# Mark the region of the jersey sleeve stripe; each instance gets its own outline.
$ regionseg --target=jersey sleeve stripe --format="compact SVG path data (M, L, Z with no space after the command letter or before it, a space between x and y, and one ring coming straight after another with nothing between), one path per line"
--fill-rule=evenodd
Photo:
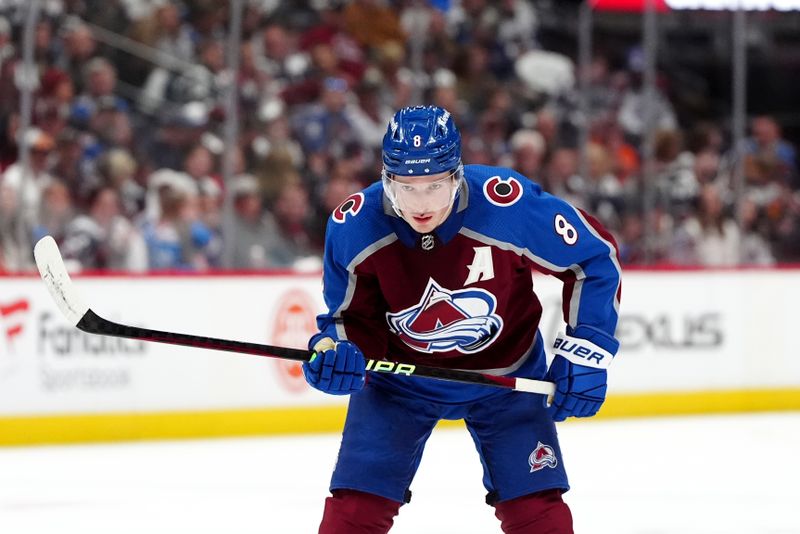
M584 212L577 208L573 208L577 215L591 234L595 236L597 240L605 244L609 250L609 258L617 273L618 279L613 303L615 311L619 314L621 276L622 270L618 258L616 245L607 238L598 231L598 227L586 218Z

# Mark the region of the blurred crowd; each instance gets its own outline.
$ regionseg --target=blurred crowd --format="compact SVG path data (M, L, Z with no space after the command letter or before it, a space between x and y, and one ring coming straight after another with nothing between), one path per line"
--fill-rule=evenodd
M795 148L782 137L780 124L771 116L750 117L747 142L736 152L744 158L744 178L737 180L729 133L713 122L679 124L670 95L670 79L660 75L654 106L653 167L645 170L645 136L641 51L633 47L622 60L596 52L587 73L578 72L574 58L543 47L537 38L541 3L521 0L371 0L245 1L236 76L225 67L231 3L220 0L51 0L44 3L33 35L35 72L27 72L21 59L26 1L0 3L0 272L33 270L31 246L41 235L52 234L74 268L143 272L148 270L275 269L318 266L327 216L344 198L379 178L381 137L394 110L407 105L431 103L451 110L462 132L464 163L511 166L551 192L594 214L616 235L625 264L665 263L696 266L766 265L800 261L800 186ZM226 100L232 82L239 127L236 146L225 149ZM31 128L21 133L21 87L32 82ZM589 80L587 116L581 113L578 79L583 73ZM583 158L581 124L589 124ZM231 218L223 217L226 194L230 198ZM27 171L20 155L28 153Z

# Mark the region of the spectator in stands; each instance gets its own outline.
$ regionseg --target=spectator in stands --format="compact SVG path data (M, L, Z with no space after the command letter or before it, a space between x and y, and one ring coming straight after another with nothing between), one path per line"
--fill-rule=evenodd
M593 122L590 134L592 141L602 144L607 150L612 162L612 171L622 184L626 185L636 180L641 173L639 154L636 148L625 139L625 135L618 123L612 120L605 119Z
M33 269L32 246L31 238L32 232L31 225L23 216L22 209L19 199L18 190L0 180L0 272L25 272Z
M51 236L60 244L63 240L68 226L75 216L75 212L72 197L69 189L62 181L55 179L44 187L38 216L33 226L33 242L37 242L41 238L47 235Z
M53 23L49 17L40 17L36 24L33 41L33 60L37 65L36 70L40 73L45 71L53 62L56 55L57 45L53 39Z
M33 109L34 121L40 128L55 138L59 136L62 130L67 127L71 109L71 105L75 95L73 82L66 73L58 69L50 68L41 75L39 90L36 96Z
M14 58L16 54L16 50L13 44L11 26L7 18L0 16L0 70L3 64L10 59Z
M128 111L128 107L124 100L109 96L105 96L97 100L95 110L89 121L89 132L93 134L95 142L87 150L88 154L95 157L110 148L132 148L133 136L133 129Z
M275 201L272 209L280 234L287 244L287 249L292 260L292 264L296 265L303 260L312 257L321 258L321 251L315 247L319 241L312 236L309 228L312 216L309 192L301 182L290 182L283 187Z
M142 211L144 207L145 189L136 181L137 163L131 154L126 149L118 148L113 148L102 155L98 160L96 167L97 172L103 183L114 188L119 198L121 214L133 221Z
M297 81L302 78L309 67L310 60L307 54L299 50L296 34L287 27L276 22L267 23L259 36L257 33L254 37L254 54L258 61L258 67L270 77L273 81L271 92L276 94L289 83Z
M319 103L309 105L306 109L299 111L295 117L293 130L306 152L317 152L321 151L340 155L347 143L359 140L359 136L355 130L351 114L347 108L350 91L347 81L342 78L329 78L324 79L321 97Z
M208 242L203 248L203 254L210 268L217 269L225 267L224 263L223 208L223 197L221 185L212 179L201 182L197 203L198 221L207 228L209 235Z
M292 182L300 181L300 175L290 152L284 149L275 148L257 165L255 173L259 183L259 188L262 198L267 205L271 205L285 185ZM303 177L309 183L324 180L328 171L328 159L325 152L317 152L308 155L308 162L319 160L319 169L308 166Z
M544 106L535 115L534 127L543 138L545 146L545 157L549 156L556 147L570 145L564 142L563 135L561 131L561 122L558 117L558 111L553 107Z
M90 195L88 212L75 218L68 226L60 249L65 260L69 260L84 270L108 270L132 272L144 272L148 266L146 245L140 233L120 212L119 197L115 189L110 186L101 186Z
M204 250L211 242L213 236L209 230L199 219L197 211L197 186L193 181L181 173L170 172L161 174L164 178L157 187L157 214L144 220L141 228L147 247L150 270L190 270L201 271L209 269L209 262Z
M95 57L83 66L82 77L84 89L74 102L72 113L72 119L75 125L84 129L89 128L91 120L101 107L105 110L116 110L126 114L128 110L128 105L126 101L116 94L117 74L116 69L110 61L102 57Z
M759 158L763 161L775 161L778 165L776 172L781 180L791 184L794 188L799 188L800 184L797 180L798 171L796 151L794 147L783 139L780 127L776 120L769 116L757 116L751 122L751 137L746 141L745 151L749 158Z
M351 0L344 9L344 23L348 33L362 46L369 50L373 50L391 42L402 43L406 41L406 36L402 30L399 18L396 13L388 3L382 0Z
M221 181L217 172L217 164L215 156L204 144L200 143L192 147L183 162L183 171L196 182L199 188L208 187L214 187L207 182L212 182L217 186Z
M194 59L195 45L191 26L182 20L180 10L177 4L170 2L166 2L156 6L151 14L138 20L131 29L130 34L132 38L161 52L177 59L189 62Z
M510 139L511 156L512 160L508 166L516 170L528 178L538 183L542 183L542 169L543 159L545 152L545 143L543 137L537 131L528 129L523 129L515 131Z
M625 202L625 192L622 185L612 172L612 161L606 148L596 143L589 143L587 150L587 170L586 189L589 211L595 215L609 230L615 231L619 230Z
M760 207L765 207L775 201L790 184L787 180L786 167L780 163L773 153L765 152L745 155L744 169L745 173L745 196Z
M2 119L7 119L12 113L18 111L17 90L14 77L14 71L18 61L18 51L12 39L12 28L7 18L0 15L0 124L4 122ZM4 169L0 166L0 172Z
M394 109L410 105L414 87L419 82L407 65L406 53L404 48L400 43L390 42L379 48L375 53L375 58L373 68L369 69L365 75L374 76L374 83L379 83L381 88L380 100Z
M0 175L18 159L18 147L17 142L18 138L19 116L18 112L11 112L5 115L0 115ZM0 77L0 85L2 82L2 77Z
M92 141L91 137L87 134L82 134L73 128L67 127L59 133L56 139L56 147L52 156L53 163L50 172L68 187L75 207L80 210L85 208L89 192L99 184L97 177L91 171L91 166L86 158L85 147L84 143Z
M287 167L294 169L300 169L304 164L306 156L297 140L292 135L291 126L282 101L275 99L264 104L259 111L259 117L260 125L258 134L252 140L248 150L252 151L250 164L252 168L257 169L263 164L268 169L270 164L264 161L276 153L282 155L279 159L286 162Z
M719 177L720 163L720 157L718 153L710 149L705 149L695 154L693 170L697 182L699 186L718 181Z
M699 194L699 185L694 170L695 155L683 150L682 137L677 130L662 130L655 133L654 148L654 159L655 185L657 199L676 219L680 220L693 210L695 201Z
M459 99L457 83L458 83L457 76L450 70L446 68L438 68L433 73L432 80L431 95L430 100L435 105L452 111L453 117L461 117L466 111L466 107ZM472 124L465 118L461 118L465 124Z
M785 183L781 189L781 193L771 202L763 208L763 213L767 218L769 226L770 238L776 259L781 262L800 263L800 193L791 190Z
M367 58L364 50L353 36L347 32L344 14L344 3L336 2L326 2L319 12L319 21L299 36L299 46L301 50L310 50L315 44L322 43L329 45L333 54L337 59L337 66L343 74L351 83L362 79L366 65Z
M602 121L607 121L613 110L617 108L618 93L614 90L609 62L607 55L599 52L593 55L588 68L588 86L586 92L586 96L589 116L588 119L591 122Z
M62 35L60 53L54 62L54 66L66 73L75 85L76 93L82 93L85 89L85 79L83 75L83 69L89 61L97 56L97 44L88 25L79 18L74 16L68 18L61 28Z
M721 192L716 185L708 184L701 189L697 213L689 217L678 226L669 253L671 262L680 265L689 265L713 267L728 267L738 265L740 256L740 231L735 221L725 213Z
M356 193L365 186L354 178L355 174L350 170L352 166L345 161L340 161L335 164L329 179L320 185L313 199L313 209L309 225L311 237L314 239L313 248L323 250L325 231L330 214L351 195Z
M746 198L741 201L739 208L739 218L741 225L741 238L739 263L743 265L749 265L768 266L773 265L776 261L767 238L769 228L764 211L752 200Z
M42 193L44 189L54 178L49 172L51 164L50 157L56 144L50 135L36 128L29 129L23 138L23 143L28 145L30 160L30 169L25 171L20 160L7 168L0 179L5 186L15 191L20 206L21 216L25 218L27 224L32 225L38 216Z
M546 191L566 200L571 204L582 209L588 209L588 200L586 192L587 185L585 179L578 174L578 153L575 149L565 148L558 148L553 153L547 165L546 171L543 175L540 183Z
M178 70L169 69L165 67L158 67L152 70L146 80L139 101L139 106L145 114L165 113L179 115L186 110L181 105L193 104L198 110L201 104L207 114L222 104L225 82L225 62L223 42L218 38L211 38L198 45L198 62Z
M184 161L190 149L201 141L208 128L209 116L209 111L206 105L200 102L192 102L175 108L165 109L158 117L157 125L154 132L145 139L140 139L140 147L147 155L153 167L177 169L182 168Z
M238 98L240 115L239 119L243 137L249 135L247 129L258 128L258 117L259 109L263 101L272 99L273 95L270 94L268 90L271 80L268 74L258 68L255 54L253 40L242 41L239 47L239 71L237 77Z
M132 20L124 32L128 37L147 46L154 48L164 54L171 59L188 62L194 61L195 55L195 45L192 27L183 20L178 5L173 2L157 2L158 5L146 5L140 2L136 2L139 8L136 13L129 15ZM143 86L151 72L156 65L165 66L161 58L155 59L155 65L153 61L140 57L130 56L125 63L125 68L121 75L126 82L137 87Z
M278 227L272 215L264 210L257 180L251 175L240 175L233 180L231 188L235 212L233 233L236 237L231 247L231 267L235 269L252 270L283 268L290 268L294 259L290 253L287 245L282 238Z
M623 214L620 229L618 236L620 261L626 264L644 264L646 259L645 247L644 220L640 213L632 210Z
M638 47L629 52L628 63L631 73L629 83L623 90L616 119L629 139L636 142L641 141L644 134L646 125L645 104L646 104L643 81L643 52ZM652 108L654 126L659 129L666 130L674 130L678 128L677 118L673 106L660 88L656 87L653 99L648 103Z

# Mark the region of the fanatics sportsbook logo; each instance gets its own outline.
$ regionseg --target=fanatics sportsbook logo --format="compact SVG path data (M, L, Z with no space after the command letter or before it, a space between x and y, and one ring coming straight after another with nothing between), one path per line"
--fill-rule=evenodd
M23 319L28 315L30 305L27 299L18 299L10 302L0 302L0 316L3 322L3 328L7 345L9 352L13 351L14 340L22 334L24 326Z
M2 321L2 334L5 339L5 350L0 350L0 379L3 379L13 374L19 365L21 355L16 355L16 342L20 339L25 327L26 322L30 309L30 304L28 300L20 298L15 300L7 301L0 301L0 318Z
M546 467L555 468L558 463L555 453L552 447L539 441L536 448L530 453L528 461L531 473L538 471Z
M477 352L485 348L499 336L503 326L503 319L496 312L496 297L486 290L475 288L450 291L442 287L430 278L422 297L417 304L399 312L386 314L389 327L404 343L418 351L429 353L455 350L468 354Z

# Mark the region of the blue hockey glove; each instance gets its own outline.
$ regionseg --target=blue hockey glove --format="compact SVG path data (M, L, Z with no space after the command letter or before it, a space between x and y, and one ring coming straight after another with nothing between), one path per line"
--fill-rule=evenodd
M546 409L554 421L563 421L568 417L589 417L595 415L605 400L607 388L607 368L613 358L613 353L582 337L575 337L560 333L554 344L555 357L547 373L547 379L555 383L556 388L551 405ZM615 353L619 345L616 340L587 327L578 327L574 333L602 342Z
M336 395L341 395L353 393L363 388L365 377L365 359L360 349L350 341L341 341L335 342L330 338L323 338L314 345L315 354L310 361L304 362L302 366L305 379L313 387L323 392Z

